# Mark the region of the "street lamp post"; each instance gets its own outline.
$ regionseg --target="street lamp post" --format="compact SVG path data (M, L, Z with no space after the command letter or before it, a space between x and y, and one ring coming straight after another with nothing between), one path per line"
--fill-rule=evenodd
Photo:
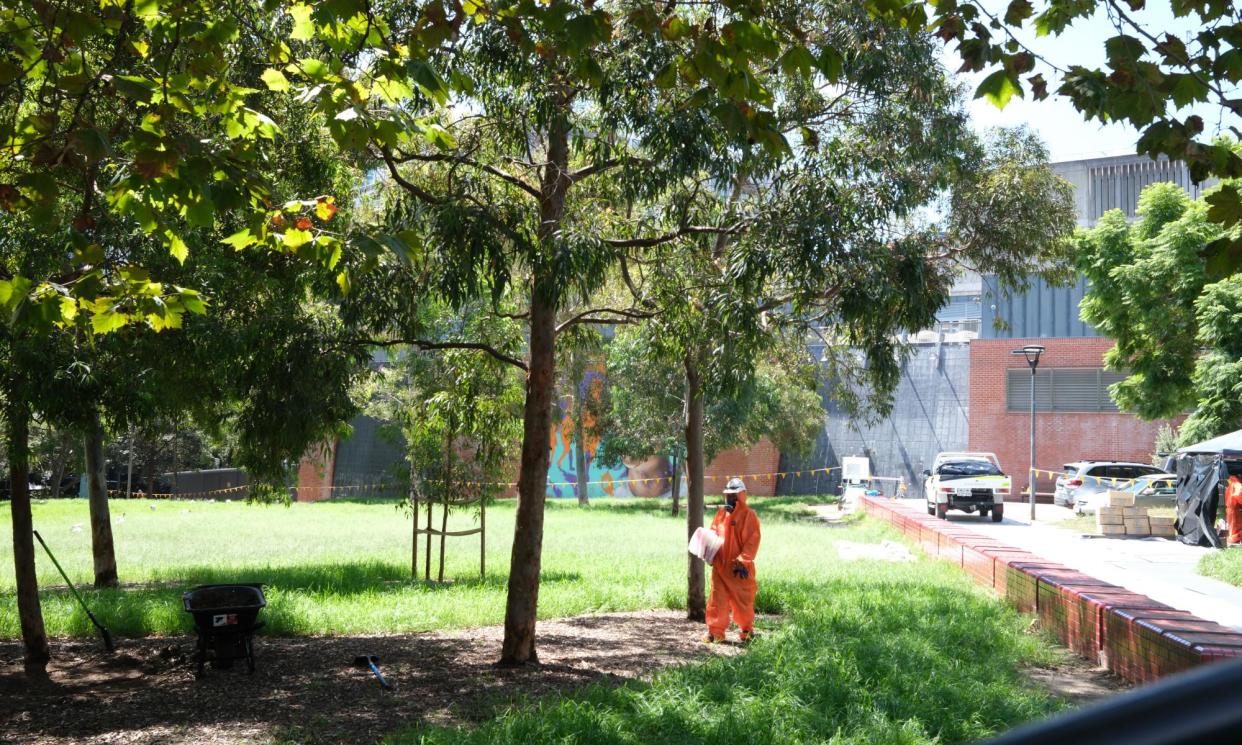
M1024 356L1031 372L1030 397L1030 418L1028 486L1031 522L1034 522L1036 514L1035 473L1035 390L1036 372L1040 359L1041 354L1045 351L1045 347L1041 345L1027 345L1021 348L1012 350L1012 354Z

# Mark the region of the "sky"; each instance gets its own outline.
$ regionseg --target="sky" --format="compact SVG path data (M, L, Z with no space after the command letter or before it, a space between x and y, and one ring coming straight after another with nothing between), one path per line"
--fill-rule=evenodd
M975 127L1027 125L1041 135L1048 147L1052 162L1133 153L1138 132L1128 125L1117 123L1103 125L1097 121L1087 122L1067 99L1051 95L1043 101L1014 98L1002 111L983 98L971 100L968 109ZM1103 11L1097 11L1096 15L1069 28L1061 36L1036 38L1033 32L1019 34L1019 40L1060 68L1078 64L1090 67L1102 67L1105 60L1104 41L1118 33ZM1134 17L1146 27L1160 34L1173 33L1186 40L1193 27L1187 20L1174 18L1166 3L1157 2L1158 7L1134 13ZM1201 107L1194 111L1202 116L1209 131L1215 131L1219 111L1218 107ZM967 85L970 97L986 73L958 76ZM960 59L951 48L942 54L946 66L952 71L960 67ZM1055 74L1044 68L1050 92L1055 89ZM997 6L1003 14L1005 3L987 2L988 7Z

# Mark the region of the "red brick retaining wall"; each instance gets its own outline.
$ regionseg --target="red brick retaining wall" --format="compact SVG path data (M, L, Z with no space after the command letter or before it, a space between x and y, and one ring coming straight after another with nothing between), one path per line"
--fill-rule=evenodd
M1037 613L1042 625L1077 654L1133 682L1143 683L1199 665L1227 658L1242 657L1242 634L1130 591L920 512L917 507L886 499L862 497L865 514L890 523L929 554L961 566L975 581L989 587L1021 611Z

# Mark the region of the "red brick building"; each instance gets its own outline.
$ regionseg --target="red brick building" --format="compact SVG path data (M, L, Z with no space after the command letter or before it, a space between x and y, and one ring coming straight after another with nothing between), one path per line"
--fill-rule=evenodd
M1113 345L1110 339L1098 337L1064 337L1060 338L1026 338L976 339L970 343L970 389L969 449L995 452L1006 472L1013 476L1015 499L1022 498L1018 492L1026 489L1029 454L1030 402L1030 371L1024 357L1011 352L1027 344L1039 344L1047 348L1041 356L1036 381L1036 468L1058 471L1063 464L1084 459L1151 462L1158 429L1168 421L1145 422L1130 414L1119 412L1108 397L1107 386L1124 376L1103 369L1102 356ZM1048 493L1041 501L1050 501L1055 481L1045 474L1036 481L1037 494Z
M296 502L312 502L325 500L331 497L335 466L337 443L335 439L330 443L325 443L318 447L313 447L304 455L299 463L296 493Z
M776 493L777 479L774 475L778 470L780 462L780 453L776 446L766 438L748 448L735 448L721 453L705 467L705 491L707 495L720 494L729 477L739 476L745 481L748 494L754 496L772 496Z

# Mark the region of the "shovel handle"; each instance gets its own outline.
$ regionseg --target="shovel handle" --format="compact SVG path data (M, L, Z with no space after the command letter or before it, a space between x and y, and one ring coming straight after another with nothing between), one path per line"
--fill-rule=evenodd
M367 663L373 673L381 685L385 689L390 689L391 687L382 674L375 663L372 660L370 656L368 656Z

